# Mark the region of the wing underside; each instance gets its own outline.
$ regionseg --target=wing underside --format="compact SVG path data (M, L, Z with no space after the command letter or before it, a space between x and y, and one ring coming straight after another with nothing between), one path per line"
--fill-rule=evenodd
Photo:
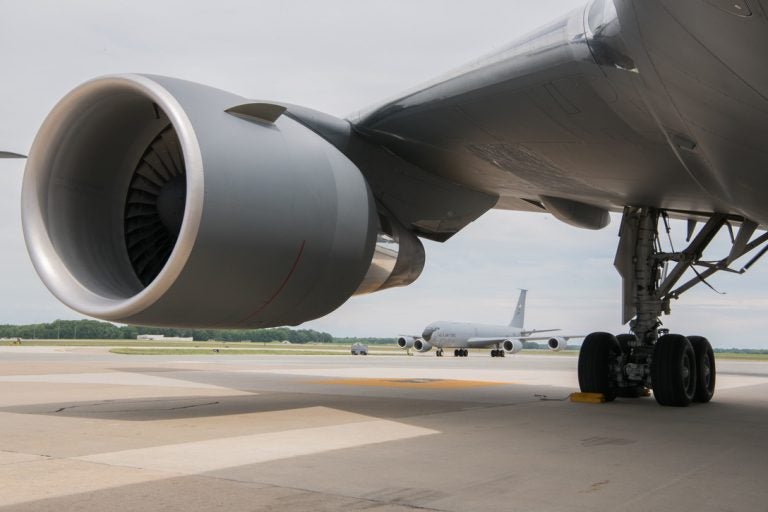
M549 212L564 221L583 227L602 228L609 211L620 211L628 203L681 211L684 216L720 212L768 223L768 209L760 197L748 197L744 191L768 188L768 175L756 171L768 168L768 153L764 152L756 134L768 132L768 66L754 40L768 45L768 27L760 12L745 21L705 2L648 0L595 1L480 61L352 118L356 131L426 171L469 188L500 197L495 208ZM735 52L752 67L727 68L727 54ZM742 187L738 199L734 172L751 185ZM728 163L739 157L738 171ZM686 117L696 117L696 124L686 123Z

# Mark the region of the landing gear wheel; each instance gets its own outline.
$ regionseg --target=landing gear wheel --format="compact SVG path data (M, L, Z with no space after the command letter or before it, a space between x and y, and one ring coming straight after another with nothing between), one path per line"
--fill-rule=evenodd
M611 384L610 371L611 360L620 354L619 343L611 333L597 332L590 334L585 338L580 350L578 364L578 377L581 391L587 393L600 393L604 395L606 401L614 401L616 394Z
M491 357L497 357L497 350L491 350Z
M714 395L716 375L716 371L714 354L710 343L706 338L699 336L689 336L688 339L692 346L695 355L696 367L696 390L693 399L694 402L706 403L710 401Z
M660 405L684 407L689 405L694 398L696 391L697 378L696 367L696 357L690 341L685 336L668 334L659 338L655 343L651 371L651 378L654 396Z
M454 352L454 357L460 357L460 351L457 349L455 349Z

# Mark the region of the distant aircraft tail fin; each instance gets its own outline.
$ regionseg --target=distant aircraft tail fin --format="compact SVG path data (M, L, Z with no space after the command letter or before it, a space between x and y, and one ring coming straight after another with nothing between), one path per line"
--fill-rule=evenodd
M526 289L521 289L518 301L515 310L514 315L509 325L508 326L522 329L524 325L525 306L527 291Z

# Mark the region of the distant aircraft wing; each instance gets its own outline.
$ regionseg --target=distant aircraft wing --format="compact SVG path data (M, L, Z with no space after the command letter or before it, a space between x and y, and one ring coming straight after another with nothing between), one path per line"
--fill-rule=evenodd
M520 337L514 338L523 341L533 341L548 340L554 336L526 336L524 337ZM576 338L584 338L586 335L558 335L557 338L561 338L565 340Z
M555 332L562 330L560 329L542 329L540 330L535 329L528 331L524 331L525 336L527 336L538 333L542 333Z
M484 348L494 346L502 343L507 340L511 340L518 339L523 340L526 338L514 337L496 337L492 338L469 338L467 341L467 345L471 348Z
M549 340L552 336L507 336L509 337L473 338L469 338L467 341L467 345L471 348L484 348L494 346L502 343L507 340L518 340L522 342L529 341L538 341ZM565 335L557 337L566 340L574 338L584 338L584 335Z
M6 159L17 158L23 159L28 157L24 155L11 152L0 151L0 158Z

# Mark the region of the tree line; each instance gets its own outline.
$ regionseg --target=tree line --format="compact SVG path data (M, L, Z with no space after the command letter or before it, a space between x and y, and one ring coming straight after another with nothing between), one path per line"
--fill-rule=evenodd
M191 337L196 341L214 340L231 342L248 341L258 342L285 341L300 344L311 342L324 343L331 343L335 341L330 333L306 329L275 328L267 329L250 329L238 330L167 328L120 325L93 320L56 320L49 323L18 325L0 325L0 338L45 339L131 339L135 340L138 335L161 334L167 337Z

